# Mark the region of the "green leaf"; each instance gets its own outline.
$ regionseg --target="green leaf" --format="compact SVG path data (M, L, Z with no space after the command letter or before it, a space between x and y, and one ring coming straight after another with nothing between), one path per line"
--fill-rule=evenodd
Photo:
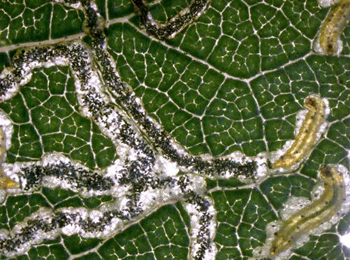
M331 7L321 7L316 0L298 1L269 0L264 2L215 0L197 17L179 32L164 40L157 39L146 26L140 10L136 9L131 0L62 0L58 1L34 0L18 1L0 0L0 127L6 131L6 157L0 156L0 170L22 185L19 189L0 191L0 227L5 237L12 229L12 239L5 243L0 237L0 254L2 258L35 259L47 258L52 259L201 259L205 253L208 259L236 259L257 258L256 249L268 250L271 224L280 225L283 213L291 198L315 201L315 188L320 186L319 170L323 164L336 165L348 181L350 140L350 25L346 26L340 37L344 46L339 55L326 55L316 52L314 46L320 29ZM272 172L269 167L274 154L295 138L299 112L304 110L304 99L314 93L327 101L327 127L308 157L297 167L286 173ZM307 232L308 241L292 248L286 259L345 259L350 257L350 249L340 241L350 230L349 202L345 202L339 214L320 232ZM186 0L170 1L144 0L154 21L162 26L195 2L207 2ZM262 162L260 177L248 166L236 174L230 162ZM34 240L20 250L20 240L15 240L20 226L22 239ZM52 168L60 162L70 165L66 169ZM41 231L38 241L29 235ZM12 251L7 249L8 244L14 247Z

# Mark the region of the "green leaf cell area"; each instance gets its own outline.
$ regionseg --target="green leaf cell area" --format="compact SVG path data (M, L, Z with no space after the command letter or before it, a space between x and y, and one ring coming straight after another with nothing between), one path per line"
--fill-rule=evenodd
M61 152L69 157L82 163L91 168L97 167L102 168L108 166L115 158L115 148L110 140L103 135L96 124L89 119L83 117L79 112L79 108L75 91L74 80L67 67L53 67L45 69L39 69L35 70L31 79L26 85L22 87L18 94L8 101L1 103L0 108L9 115L14 124L14 131L12 139L12 145L7 155L7 162L39 160L44 153L55 152Z
M82 25L84 18L83 12L60 4L56 4L50 1L44 0L33 0L23 1L19 0L13 1L4 0L0 2L0 46L3 46L28 42L35 42L59 38L79 33L82 31Z

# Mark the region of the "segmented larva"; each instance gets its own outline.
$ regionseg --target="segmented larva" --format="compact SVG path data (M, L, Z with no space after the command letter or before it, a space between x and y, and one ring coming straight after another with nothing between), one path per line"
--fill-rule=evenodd
M327 54L331 55L337 53L339 47L337 42L338 42L340 35L350 18L350 0L341 0L329 13L321 29L320 34L320 45L323 51Z
M320 198L296 213L283 223L279 231L275 233L275 237L270 250L271 255L276 255L288 249L291 245L294 242L303 234L319 226L332 218L340 208L345 199L346 193L344 180L342 174L332 167L328 166L324 166L321 170L321 177L324 183L324 192Z
M277 161L273 163L272 168L282 168L287 169L292 167L298 163L306 157L309 153L314 145L316 138L321 126L325 119L325 111L326 107L324 102L319 96L311 95L305 99L304 104L305 107L308 111L303 122L298 134L297 135L295 140L292 145L285 154L280 157Z
M15 182L7 176L6 175L1 165L3 161L5 153L6 153L5 142L5 134L2 128L0 126L0 188L5 189L17 188L19 187L18 183Z

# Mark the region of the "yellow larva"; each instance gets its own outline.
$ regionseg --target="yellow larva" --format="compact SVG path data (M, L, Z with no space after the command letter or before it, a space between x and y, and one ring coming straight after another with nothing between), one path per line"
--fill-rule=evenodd
M309 153L314 145L316 138L322 124L323 124L325 117L325 111L326 107L324 102L319 96L311 95L305 99L304 104L305 107L308 111L303 122L298 134L297 135L295 140L292 145L285 154L280 157L277 161L273 163L272 168L282 168L287 169L292 167L298 163L306 157Z
M2 168L0 168L0 189L8 189L19 188L19 184L14 181L7 176L4 172Z
M7 176L6 175L4 172L2 167L1 164L3 160L4 155L6 151L5 144L5 134L2 128L0 126L0 188L5 189L17 188L19 187L18 183L15 182Z
M332 167L328 166L324 166L321 170L321 177L324 183L324 192L320 198L296 213L283 223L279 231L275 233L275 237L270 250L271 255L276 255L288 249L291 245L294 242L303 234L313 229L330 220L337 212L340 209L342 204L345 199L346 193L344 180L342 174Z
M350 0L341 0L329 13L321 29L320 34L320 45L323 51L327 54L331 55L337 53L339 47L337 42L339 39L339 37L350 18Z

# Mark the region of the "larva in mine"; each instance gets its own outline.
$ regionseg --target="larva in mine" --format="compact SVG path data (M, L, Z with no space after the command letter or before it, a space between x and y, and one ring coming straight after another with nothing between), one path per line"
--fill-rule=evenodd
M329 13L321 29L320 33L319 42L320 40L320 45L324 53L331 55L336 54L339 49L338 43L340 35L350 18L350 0L341 0Z
M310 95L305 99L304 104L305 107L308 111L303 122L301 127L291 147L287 150L285 154L280 157L277 161L272 164L273 169L279 168L288 169L292 167L301 161L309 154L315 143L316 138L321 126L324 122L326 113L326 106L323 100L318 96L314 95Z
M19 187L18 183L15 182L11 179L5 174L3 169L1 165L6 152L5 143L5 134L2 128L0 126L0 188L5 189L17 188Z
M341 206L344 201L346 196L346 192L344 180L342 174L333 167L329 166L324 166L321 170L321 177L324 183L324 191L320 198L296 213L283 223L279 231L275 233L275 237L272 243L270 250L270 255L276 255L286 250L302 235L316 228L322 224L328 221L340 210Z

